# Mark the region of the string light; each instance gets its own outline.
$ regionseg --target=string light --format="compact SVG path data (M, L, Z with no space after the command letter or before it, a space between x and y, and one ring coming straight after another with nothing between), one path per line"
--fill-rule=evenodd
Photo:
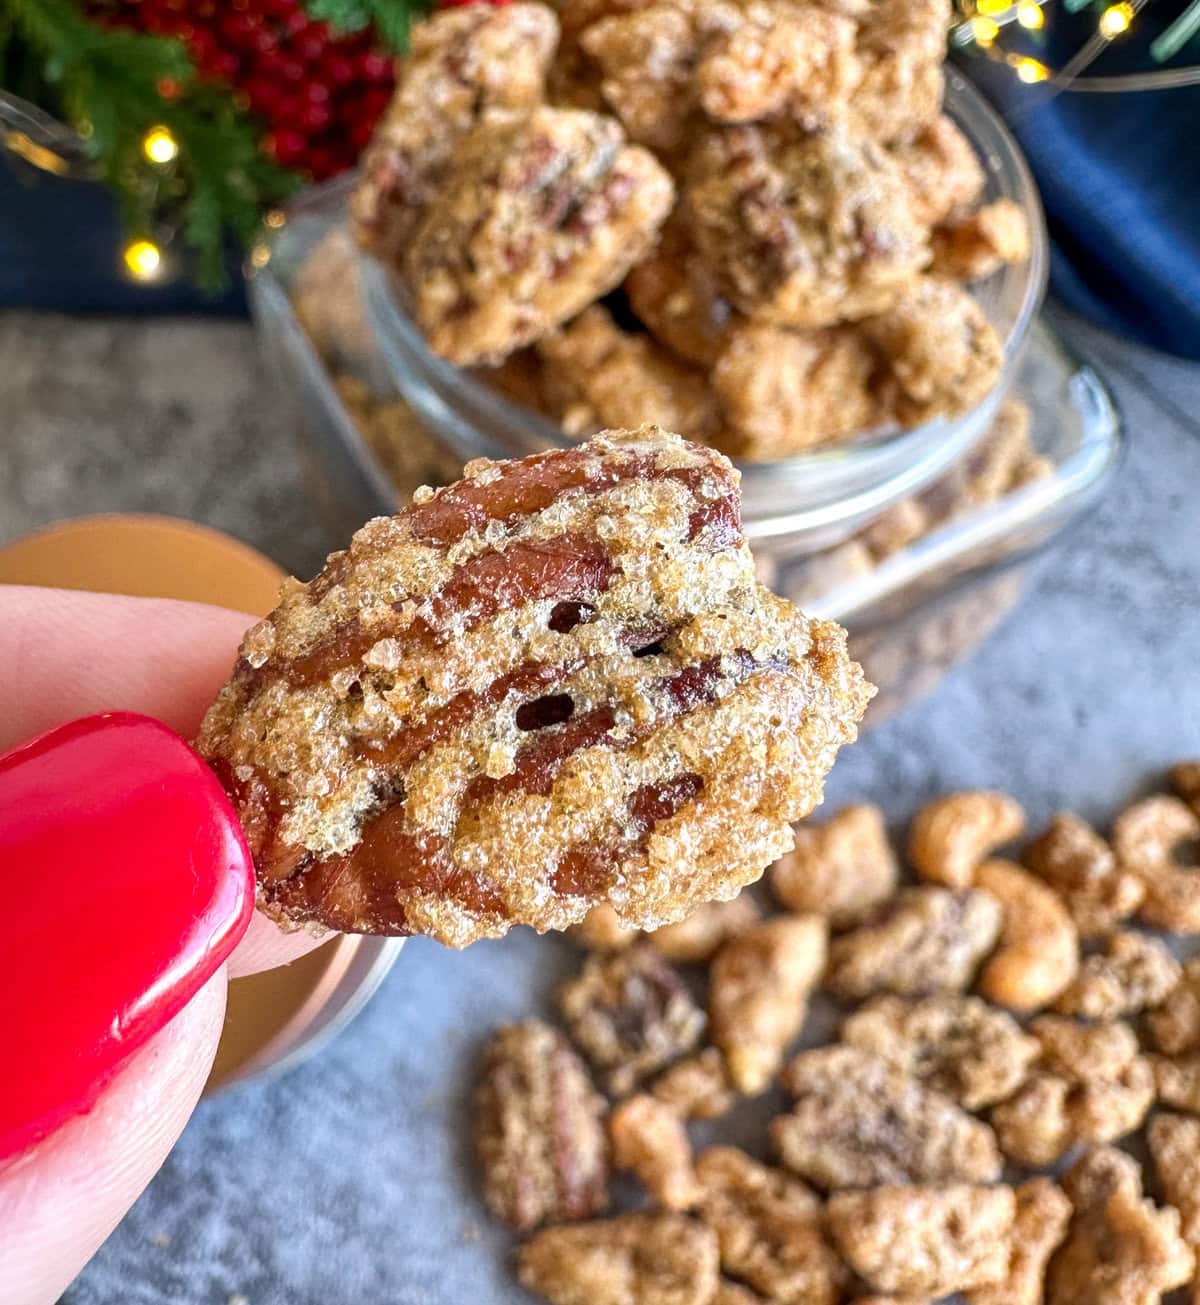
M1132 4L1122 1L1106 8L1099 19L1099 31L1107 39L1112 39L1122 34L1128 30L1134 17L1134 10Z
M270 260L271 254L270 247L263 243L257 243L251 250L249 256L249 260L252 267L256 269L260 269L266 266Z
M1000 28L993 19L981 15L977 15L971 19L971 32L976 42L981 46L986 47L991 45L999 34Z
M167 127L159 125L150 129L143 139L142 146L145 157L151 162L158 165L164 165L173 161L179 153L178 143Z
M1020 81L1027 84L1033 84L1041 82L1047 79L1049 75L1049 69L1037 60L1029 57L1019 58L1016 64L1016 73Z
M1032 0L1021 0L1017 7L1017 20L1022 27L1031 30L1041 29L1044 25L1045 19L1041 5Z
M123 252L123 261L130 274L138 281L148 282L156 278L162 267L162 254L157 245L146 239L137 239L127 245Z
M271 209L266 214L264 220L266 225L272 229L280 229L285 225L286 219L285 213L279 209Z
M1006 13L1011 7L1011 0L978 0L976 7L978 13L988 17L993 17Z

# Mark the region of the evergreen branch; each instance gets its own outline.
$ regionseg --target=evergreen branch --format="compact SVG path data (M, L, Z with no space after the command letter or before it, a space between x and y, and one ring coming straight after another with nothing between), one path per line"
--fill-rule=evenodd
M427 13L432 6L429 0L305 0L305 8L312 17L326 21L337 32L354 33L373 23L380 37L392 51L402 53L407 49L409 32L413 22Z

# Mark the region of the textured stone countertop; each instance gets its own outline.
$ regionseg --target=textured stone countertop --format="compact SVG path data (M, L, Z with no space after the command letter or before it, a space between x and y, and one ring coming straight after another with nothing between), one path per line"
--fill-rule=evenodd
M67 1305L220 1305L242 1296L252 1305L414 1305L522 1301L503 1264L504 1240L486 1226L465 1166L466 1074L483 1031L542 1002L568 951L562 942L516 937L457 956L422 941L410 943L368 1011L318 1058L281 1080L248 1086L204 1104L159 1177L67 1295ZM1103 820L1171 761L1200 748L1200 368L1160 357L1058 317L1073 345L1105 373L1122 410L1132 448L1106 500L1045 568L1024 601L978 654L950 674L933 697L883 726L846 754L828 787L831 805L857 797L879 801L896 819L942 788L994 784L1016 791L1037 822L1063 804ZM303 576L316 569L327 547L289 466L287 437L260 382L248 326L230 323L101 321L12 315L0 317L3 474L0 478L0 540L53 518L107 509L156 510L207 521L255 544Z

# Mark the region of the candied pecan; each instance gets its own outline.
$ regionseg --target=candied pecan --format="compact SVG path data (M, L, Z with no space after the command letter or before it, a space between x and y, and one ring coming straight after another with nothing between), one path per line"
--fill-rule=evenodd
M1164 1293L1187 1282L1194 1268L1194 1256L1179 1234L1180 1219L1177 1210L1157 1207L1142 1196L1140 1168L1133 1158L1111 1147L1094 1147L1078 1160L1067 1173L1062 1182L1075 1209L1066 1240L1052 1259L1047 1276L1046 1305L1154 1305Z
M1165 1105L1200 1115L1200 1053L1190 1053L1175 1057L1152 1055L1148 1057L1153 1072L1158 1102Z
M858 924L895 891L899 867L885 828L881 810L873 805L857 804L845 807L822 825L806 824L797 828L795 846L770 871L772 892L790 910L812 912L826 917L834 929Z
M1016 800L1004 793L980 790L952 793L933 800L919 810L911 825L908 849L909 859L922 878L956 889L970 887L975 870L990 854L1019 836L1025 827L1024 811Z
M972 890L956 893L936 887L904 889L859 928L832 941L827 986L840 999L861 999L883 990L910 996L967 989L981 960L993 947L1001 930L1002 908L990 895Z
M716 1047L707 1047L693 1056L679 1062L662 1074L652 1086L653 1095L685 1119L710 1120L725 1114L734 1104L736 1095L729 1081L723 1055Z
M870 525L859 533L859 537L868 548L875 559L880 561L903 549L926 533L932 524L929 511L919 499L907 498L901 500L873 520Z
M631 309L657 340L684 360L704 366L711 365L719 355L733 311L728 301L721 295L709 263L696 251L684 222L676 216L666 222L658 248L629 272L624 285Z
M948 0L883 0L867 7L860 28L857 50L863 69L863 77L854 97L853 110L867 132L879 141L890 142L908 140L925 125L936 120L941 110L944 82L942 68L950 11Z
M718 1285L717 1293L710 1305L765 1305L763 1298L745 1286L727 1279L721 1279Z
M958 217L935 229L932 236L933 270L939 275L966 282L982 280L996 272L1002 265L1023 262L1030 256L1031 240L1028 220L1023 209L1013 200L1001 199L985 205L973 213Z
M1137 876L1119 867L1110 846L1086 822L1071 813L1063 812L1056 815L1044 831L1023 851L1022 862L1047 883L1062 897L1082 937L1089 938L1104 934L1134 913L1144 897L1144 886Z
M1148 1016L1147 1023L1154 1045L1161 1051L1172 1056L1200 1050L1200 957L1194 957L1184 964L1179 980L1158 1006Z
M947 1186L881 1186L869 1191L838 1192L829 1200L828 1217L831 1233L848 1265L871 1286L884 1291L926 1293L936 1297L1001 1281L1008 1269L1015 1200L1011 1187Z
M1011 862L996 860L985 862L975 873L975 883L1003 906L1004 922L997 949L980 973L979 989L987 998L1020 1011L1033 1011L1053 1001L1075 977L1079 962L1078 935L1061 899L1038 879Z
M927 1297L918 1297L906 1294L902 1296L890 1294L874 1294L867 1296L856 1296L849 1305L932 1305Z
M1179 1211L1181 1218L1181 1236L1194 1249L1200 1247L1200 1119L1162 1112L1150 1121L1147 1138L1163 1194L1169 1204Z
M908 192L893 160L874 142L835 117L823 131L808 132L789 124L711 128L694 149L683 203L699 249L709 259L727 296L744 312L766 322L793 327L821 327L883 311L893 305L928 258L927 230L914 220Z
M975 1288L965 1293L965 1305L1041 1305L1048 1262L1065 1237L1072 1212L1071 1204L1062 1189L1045 1177L1028 1180L1015 1189L1016 1211L1011 1234L1011 1256L1006 1276L993 1284Z
M985 180L983 168L970 142L952 120L942 114L909 141L895 147L894 156L911 194L914 214L918 221L929 226L938 226L975 203L983 191Z
M502 8L482 5L442 10L413 26L408 54L397 63L397 82L393 98L362 158L361 179L350 204L354 233L360 245L392 265L399 260L427 206L448 178L456 145L466 133L492 113L529 110L542 101L546 73L558 39L558 23L552 10L544 4L518 2Z
M818 599L822 599L844 584L848 584L874 571L876 562L862 540L852 538L832 548L804 557L798 565L790 565L776 586L782 589L792 601L805 606Z
M460 365L493 362L547 334L619 283L651 245L675 198L671 178L647 150L626 144L616 121L587 111L540 107L522 118L493 118L474 129L457 147L453 171L428 205L408 244L402 269L415 317L433 351Z
M519 1232L527 1232L542 1223L587 1218L602 1212L607 1204L606 1146L602 1121L604 1103L592 1086L587 1070L561 1034L540 1021L531 1020L497 1030L487 1045L476 1100L475 1129L486 1203L495 1216Z
M1029 1029L1042 1045L1042 1055L1034 1072L1016 1094L993 1109L991 1119L1004 1155L1019 1163L1038 1167L1051 1164L1078 1142L1110 1142L1133 1131L1141 1124L1155 1096L1154 1074L1147 1060L1138 1054L1137 1039L1127 1025L1116 1023L1081 1025L1060 1017L1044 1016L1034 1020Z
M693 1166L691 1145L682 1119L668 1106L654 1096L641 1093L626 1099L615 1106L608 1119L614 1168L632 1171L647 1190L656 1203L668 1209L685 1210L695 1204L699 1197L699 1187Z
M1200 853L1184 864L1176 859L1176 853L1185 846L1200 841L1200 816L1181 800L1170 795L1147 798L1129 808L1116 820L1111 838L1119 866L1141 879L1146 894L1138 912L1139 918L1154 926L1180 933L1200 933Z
M698 1157L696 1171L702 1188L698 1214L717 1235L722 1268L781 1305L834 1305L845 1274L823 1232L821 1204L808 1187L798 1179L757 1162L734 1147L710 1147Z
M572 926L569 932L574 939L588 949L600 951L618 951L630 946L640 937L640 931L623 925L611 904L606 902L593 907L580 923Z
M598 1069L606 1073L608 1086L615 1096L627 1094L643 1079L695 1048L704 1030L705 1018L675 970L655 951L643 942L619 953L589 955L579 976L564 983L559 992L559 1004L574 1040Z
M678 1213L633 1212L609 1219L542 1229L517 1251L518 1278L526 1288L556 1305L710 1305L718 1287L718 1253L715 1235L697 1221Z
M1025 1034L1013 1018L973 996L946 994L911 1000L890 995L880 996L850 1016L842 1026L841 1038L850 1045L878 1056L948 1096L967 1109L977 1110L1007 1098L1020 1086L1041 1049L1035 1039Z
M1181 977L1180 965L1163 942L1145 933L1123 930L1110 935L1101 950L1084 958L1075 979L1055 1002L1055 1009L1064 1014L1106 1020L1131 1015L1163 1002Z
M722 413L722 445L731 455L761 460L788 457L818 445L844 438L881 424L886 411L872 385L880 364L873 348L860 332L851 327L801 331L752 322L730 327L709 379Z
M755 1094L764 1089L780 1065L788 1045L799 1035L807 1012L809 994L819 981L827 956L827 928L824 921L813 915L779 916L750 928L724 945L711 965L709 1006L712 1040L723 1053L730 1078L740 1093Z
M1200 760L1179 762L1171 768L1169 774L1170 781L1178 796L1190 804L1196 812L1200 815Z
M710 898L730 896L791 845L791 824L814 807L837 740L849 740L869 694L836 626L809 620L759 586L739 529L735 472L725 459L649 427L511 463L473 462L465 480L436 493L426 490L404 514L370 522L312 583L286 586L280 607L248 634L232 678L207 716L197 743L233 797L256 859L262 906L286 923L315 921L353 932L424 933L458 946L519 924L564 929L607 899L625 924L654 927L680 918Z
M783 1085L796 1099L792 1112L772 1120L771 1138L785 1166L827 1190L906 1182L991 1181L1000 1177L1001 1159L991 1127L962 1111L950 1098L927 1087L880 1058L852 1047L832 1046L801 1053L784 1070Z
M761 912L751 897L744 894L731 900L706 903L684 919L648 933L647 941L668 960L680 964L706 962L729 940L740 935L760 921Z
M715 402L701 372L675 359L647 335L627 333L616 326L606 309L597 305L588 309L570 324L540 341L536 348L544 365L543 390L549 410L570 437L581 437L609 427L619 427L647 419L690 437L713 436L718 418Z
M1003 365L1003 345L975 299L958 283L933 276L919 276L908 281L895 301L877 316L865 318L861 328L881 351L895 391L890 400L900 421L909 427L940 417L954 419L976 406L995 386Z

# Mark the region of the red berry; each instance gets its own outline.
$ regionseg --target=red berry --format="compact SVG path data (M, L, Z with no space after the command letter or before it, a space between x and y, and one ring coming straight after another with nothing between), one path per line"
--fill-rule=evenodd
M310 102L326 104L330 100L331 96L329 87L321 81L309 81L304 88L304 95Z
M272 131L268 138L268 147L278 162L285 166L296 166L303 158L306 152L307 142L304 136L293 128L279 127Z
M332 119L332 114L326 105L318 103L307 103L300 111L298 117L301 127L310 134L315 134L325 129L330 123Z
M213 79L228 81L234 81L240 67L240 61L237 55L231 51L218 49L214 49L207 57L199 62L199 66L203 74Z
M307 30L310 24L307 14L303 10L297 9L288 16L284 24L284 30L288 36L294 38L299 36Z
M374 133L375 124L374 120L364 120L353 122L350 128L350 140L356 153L361 153L369 144Z
M393 75L393 65L390 57L374 50L369 50L360 57L359 67L364 77L369 81L379 82L391 80Z
M278 103L282 94L282 89L275 83L263 77L256 77L246 81L245 88L252 108L256 112L265 116L270 116Z
M355 76L355 70L352 61L343 54L337 53L323 57L322 68L328 81L337 87L347 85L353 81Z
M261 6L266 13L279 18L287 18L296 12L298 5L298 0L260 0Z
M307 167L317 181L325 180L342 170L342 163L333 151L324 147L317 147L310 151L306 160Z

